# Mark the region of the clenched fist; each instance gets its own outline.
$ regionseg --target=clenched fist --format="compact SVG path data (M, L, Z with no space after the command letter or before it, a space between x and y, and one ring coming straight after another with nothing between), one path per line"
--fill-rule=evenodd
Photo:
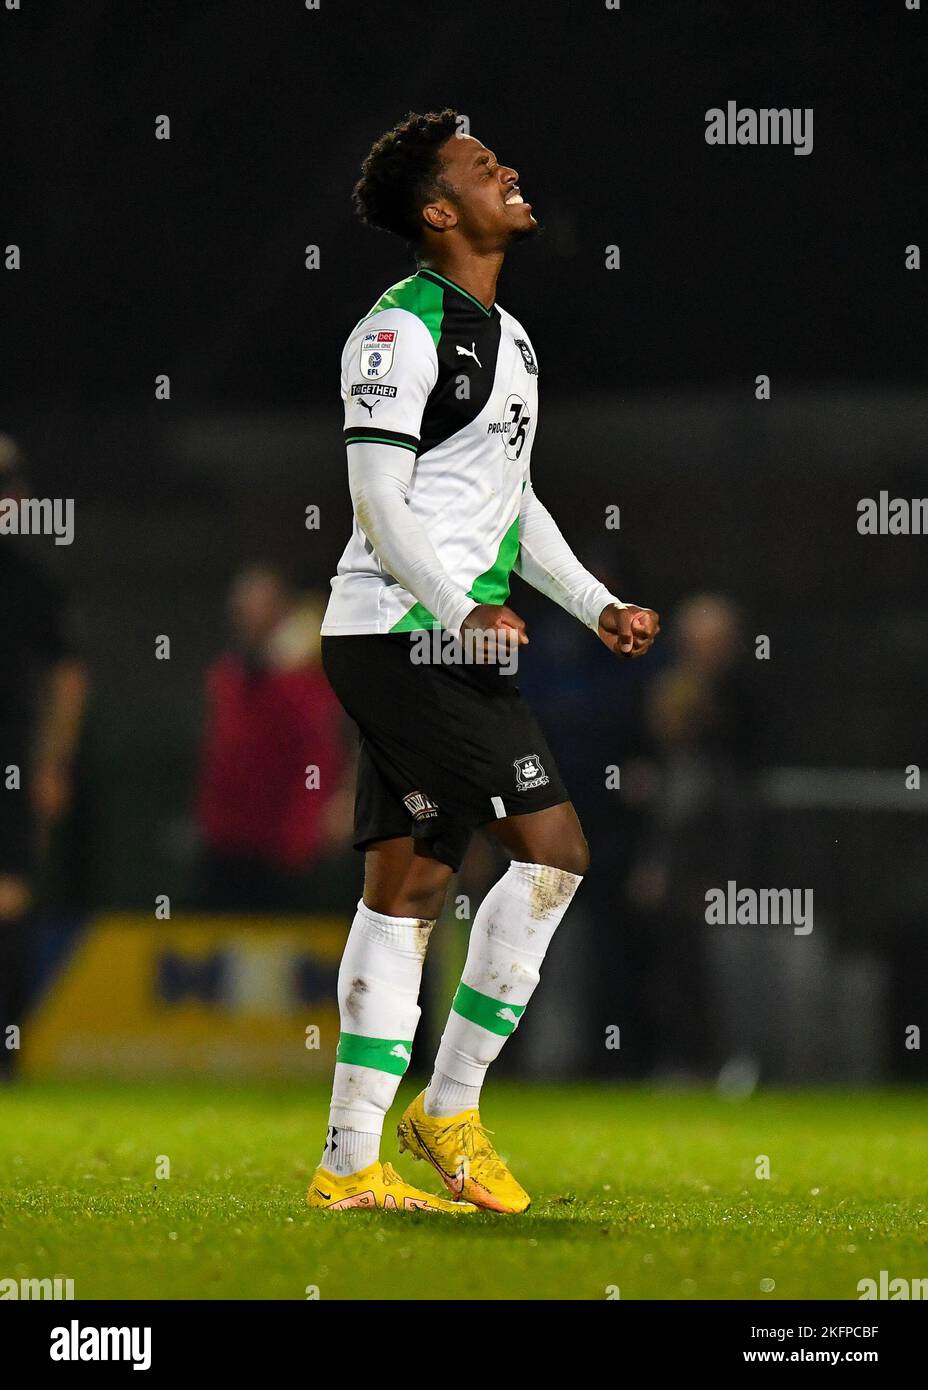
M660 630L659 614L654 610L630 604L623 608L609 603L599 616L598 636L611 651L624 657L637 658L649 650Z

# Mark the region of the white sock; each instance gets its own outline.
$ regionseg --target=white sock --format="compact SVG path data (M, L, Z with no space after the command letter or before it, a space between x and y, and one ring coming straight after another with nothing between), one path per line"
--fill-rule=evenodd
M479 1103L480 1087L457 1082L436 1069L427 1088L424 1099L425 1113L430 1116L453 1116L465 1110L476 1109Z
M381 1138L380 1133L368 1133L329 1125L321 1163L322 1168L338 1176L347 1176L360 1171L378 1160Z
M329 1139L321 1162L330 1171L341 1173L357 1171L379 1158L379 1140L386 1115L411 1058L411 1046L420 1015L418 1000L422 968L434 920L390 917L372 911L360 901L339 967L338 984L340 1031L329 1120L329 1134L336 1130L334 1150ZM345 1169L344 1164L357 1159L357 1166Z
M473 923L465 967L437 1053L433 1077L425 1096L426 1113L431 1115L452 1114L463 1108L475 1108L488 1066L497 1057L505 1041L515 1029L539 981L540 967L551 939L583 877L549 866L514 862L483 899ZM467 1088L468 1101L449 1110L443 1106L455 1104L449 1081Z

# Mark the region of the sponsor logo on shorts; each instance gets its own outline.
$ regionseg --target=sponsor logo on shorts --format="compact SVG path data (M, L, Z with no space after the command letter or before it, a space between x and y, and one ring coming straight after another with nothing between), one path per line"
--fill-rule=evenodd
M417 822L437 817L438 807L430 798L420 791L414 791L403 797L403 802L413 819Z
M520 791L530 790L548 784L549 779L539 758L534 753L516 759L513 764L516 772L516 788Z

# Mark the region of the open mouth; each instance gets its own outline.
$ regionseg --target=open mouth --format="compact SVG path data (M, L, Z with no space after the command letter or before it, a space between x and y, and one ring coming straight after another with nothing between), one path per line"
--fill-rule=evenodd
M506 206L520 205L524 205L524 201L517 184L505 197L504 202Z

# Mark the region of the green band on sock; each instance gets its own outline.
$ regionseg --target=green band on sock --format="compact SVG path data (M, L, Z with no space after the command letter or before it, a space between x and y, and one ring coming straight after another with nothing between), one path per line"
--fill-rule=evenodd
M375 1038L341 1032L335 1057L337 1062L349 1065L367 1067L400 1076L405 1074L411 1059L411 1040Z
M471 988L462 981L459 986L452 1004L452 1009L464 1018L489 1031L502 1036L507 1036L513 1032L523 1014L525 1006L512 1004L485 995Z

